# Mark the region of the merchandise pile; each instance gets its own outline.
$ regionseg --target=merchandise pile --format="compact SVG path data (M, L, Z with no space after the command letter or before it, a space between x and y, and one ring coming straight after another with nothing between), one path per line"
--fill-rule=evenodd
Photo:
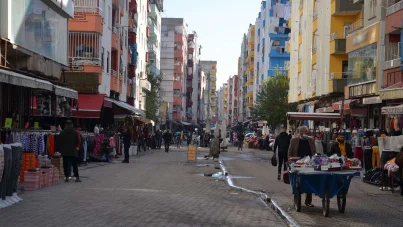
M306 168L314 168L315 171L328 171L349 170L360 170L362 169L360 160L355 158L351 159L344 157L340 157L336 155L333 155L329 157L325 155L318 155L313 156L312 158L308 156L304 158L297 160L291 164L291 169Z

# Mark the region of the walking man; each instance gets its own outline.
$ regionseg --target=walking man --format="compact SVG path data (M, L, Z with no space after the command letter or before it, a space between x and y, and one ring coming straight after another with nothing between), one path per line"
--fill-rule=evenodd
M316 154L316 149L314 140L311 138L309 138L309 131L308 127L304 126L300 126L299 131L299 136L291 139L288 154L289 157L298 157L303 158L307 156L313 157L312 156ZM309 207L314 207L312 204L312 194L306 194L305 205Z
M122 163L129 163L129 150L131 143L131 134L129 128L126 128L126 131L122 134L124 147L124 161L123 159Z
M60 139L60 149L63 159L63 165L65 177L65 182L69 182L69 180L71 176L71 166L73 166L73 171L75 179L75 182L81 182L78 171L77 159L79 148L80 141L77 132L74 130L72 121L69 119L66 123L65 129L61 132L59 137Z
M165 148L165 152L168 153L169 151L169 147L172 139L172 135L170 131L168 129L164 134L163 136Z
M276 137L274 145L274 154L272 155L278 155L278 180L281 180L281 169L284 162L284 166L283 170L286 170L286 164L288 157L288 151L290 143L291 138L289 136L286 132L286 128L283 124L281 127L281 133Z
M238 135L238 139L237 137L238 141L238 150L241 150L241 152L243 148L243 144L245 136L243 133L244 132L239 132Z

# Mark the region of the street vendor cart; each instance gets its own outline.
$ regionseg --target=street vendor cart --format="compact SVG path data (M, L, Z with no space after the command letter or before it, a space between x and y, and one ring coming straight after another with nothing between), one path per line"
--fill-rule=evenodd
M294 206L297 212L301 212L301 195L305 193L318 195L322 200L323 216L329 217L330 199L337 195L337 203L339 212L344 213L346 205L346 199L351 181L354 176L360 176L360 172L347 170L333 171L316 171L312 168L305 168L298 170L290 170L289 175L292 192L294 196Z

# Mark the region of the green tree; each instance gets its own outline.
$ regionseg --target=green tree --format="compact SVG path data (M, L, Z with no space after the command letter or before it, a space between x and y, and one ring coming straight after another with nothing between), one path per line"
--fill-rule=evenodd
M261 91L257 94L257 98L256 103L251 110L252 115L255 120L263 120L267 121L268 125L275 127L281 124L286 124L286 113L292 111L296 110L297 104L289 104L287 98L289 87L289 81L287 75L281 72L277 71L273 77L270 77L262 83L262 87Z
M147 66L147 78L151 85L151 91L146 93L146 118L152 120L155 122L159 121L158 120L158 114L160 103L160 88L162 80L162 74L160 75L156 75L149 70L149 66Z

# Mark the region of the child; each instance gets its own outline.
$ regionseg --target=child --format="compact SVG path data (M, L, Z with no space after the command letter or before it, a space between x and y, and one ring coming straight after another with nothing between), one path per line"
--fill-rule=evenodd
M106 138L105 137L101 146L102 155L103 153L104 155L106 160L109 164L111 162L110 157L111 149L112 149L110 145L109 144L109 139Z

